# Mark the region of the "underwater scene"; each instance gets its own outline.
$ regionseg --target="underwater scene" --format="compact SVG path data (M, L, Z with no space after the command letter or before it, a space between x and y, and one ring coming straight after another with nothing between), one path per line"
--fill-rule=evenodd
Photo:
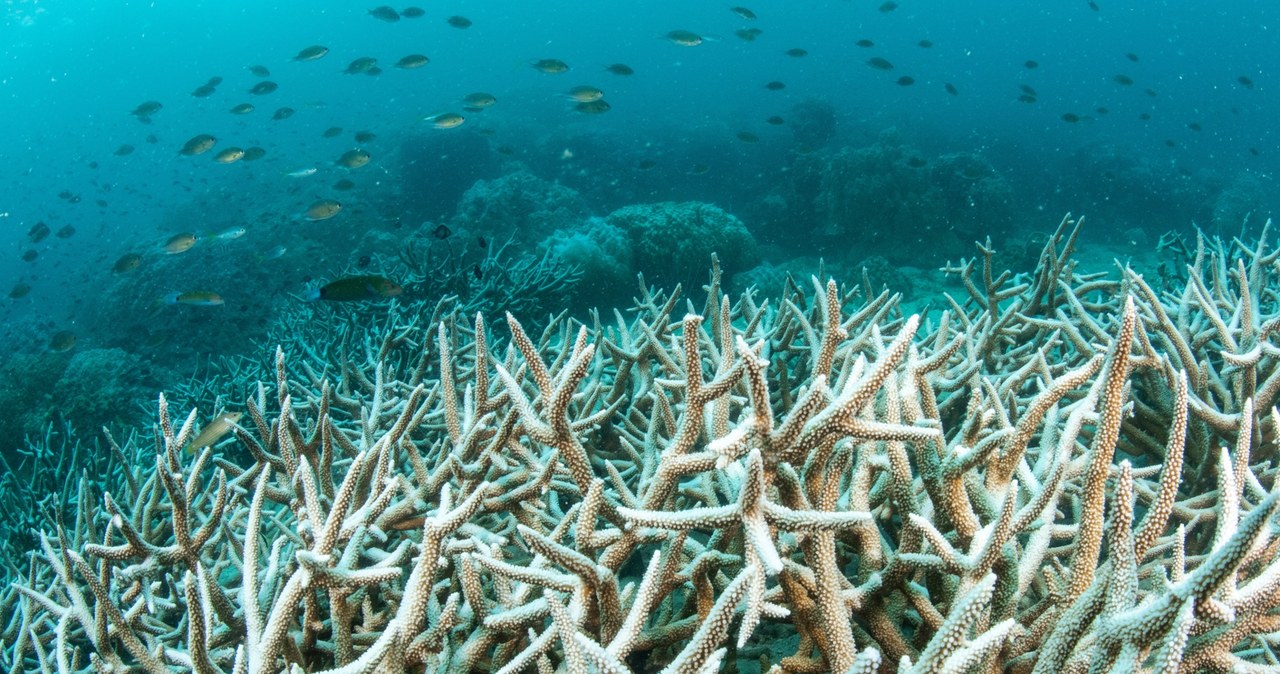
M4 0L0 11L0 575L0 666L5 672L390 673L905 673L1280 672L1280 244L1278 240L1280 5L1261 2L830 0L452 2L394 5L340 1Z

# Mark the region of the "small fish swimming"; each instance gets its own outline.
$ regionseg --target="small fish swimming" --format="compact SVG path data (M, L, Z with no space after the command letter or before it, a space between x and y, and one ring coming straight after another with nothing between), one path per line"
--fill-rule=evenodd
M297 61L312 61L320 59L329 53L329 49L322 45L312 45L301 50L294 56L292 60Z
M447 226L443 224L440 224L432 230L432 236L439 240L444 240L451 236L452 230Z
M394 66L402 69L414 69L422 67L428 64L429 60L427 56L420 54L412 54L402 57Z
M531 62L531 66L538 71L548 74L561 74L569 70L568 64L558 59L542 59Z
M602 98L592 101L575 103L574 109L578 112L589 114L600 114L611 110L611 105Z
M266 151L264 148L257 146L252 146L248 148L245 148L242 160L247 161L255 161L262 158L266 155Z
M244 157L246 151L241 148L232 146L224 149L217 153L214 157L214 162L222 164L229 164L237 162Z
M358 168L367 165L371 160L370 152L357 148L345 152L340 156L336 162L339 166L350 169Z
M342 210L342 206L338 201L327 199L323 199L315 202L304 211L303 217L310 221L321 221L329 219L337 215Z
M351 61L343 72L346 74L368 74L377 67L377 59L373 57L361 57Z
M463 99L464 105L477 110L489 107L496 103L496 97L492 94L485 92L475 92L466 95Z
M745 7L736 6L730 8L730 11L744 19L749 20L753 20L757 19L757 15L751 10Z
M465 122L465 118L459 114L450 112L438 114L425 119L431 122L434 128L439 129L446 129L455 128L461 125Z
M281 258L288 250L286 246L282 245L276 245L259 256L259 260L273 260Z
M454 15L456 16L451 16L445 21L452 27L460 29L466 29L472 26L473 22L466 17Z
M249 114L255 110L255 106L248 103L241 103L234 106L229 110L232 114L241 115Z
M196 234L187 232L177 234L168 239L162 248L166 254L178 254L186 252L196 245L198 238Z
M211 239L219 241L228 241L240 238L247 233L247 228L240 226L233 226L210 236Z
M14 299L20 299L29 295L32 289L30 285L24 282L17 282L8 295L9 298Z
M286 177L297 178L308 177L316 174L318 169L314 167L310 167L289 172L285 174Z
M416 6L409 6L400 11L400 17L410 19L419 18L425 15L425 10Z
M180 155L193 156L201 154L211 149L216 143L216 138L208 134L200 134L193 137L186 142L178 152Z
M212 291L198 290L197 291L177 292L173 292L166 295L162 298L162 302L169 305L210 306L220 306L224 304L224 299L217 293Z
M359 301L383 299L398 296L403 292L403 288L395 282L384 277L373 275L361 275L338 279L318 288L311 289L306 296L307 301L323 300L328 301Z
M576 102L583 103L595 101L602 99L604 95L603 91L596 87L588 85L580 85L571 88L566 93L569 97Z
M51 230L46 223L41 221L36 223L29 229L28 236L29 240L33 243L38 243L46 238L51 234Z
M265 95L275 92L278 88L278 84L271 81L262 81L257 83L247 91L253 95Z
M56 237L62 239L67 239L71 237L76 233L76 228L72 225L69 224L62 227L54 233Z
M140 266L142 259L140 255L135 253L127 253L119 258L112 267L113 274L123 274L135 270Z
M277 121L289 118L295 113L295 109L288 107L281 107L274 112L271 119Z
M622 63L615 63L606 67L605 70L615 75L622 76L629 76L634 75L635 72L633 68L626 64Z
M56 333L51 337L49 345L49 350L57 353L63 353L72 350L75 346L77 340L75 334L70 331L64 330Z
M212 421L201 429L200 433L187 445L186 450L187 454L196 454L207 447L211 447L232 431L237 423L244 415L240 412L220 414Z
M378 6L368 11L368 15L376 19L390 23L398 22L401 18L399 13L393 8L389 6Z
M700 46L704 41L703 37L691 31L680 29L669 31L664 37L668 41L679 46L688 47Z

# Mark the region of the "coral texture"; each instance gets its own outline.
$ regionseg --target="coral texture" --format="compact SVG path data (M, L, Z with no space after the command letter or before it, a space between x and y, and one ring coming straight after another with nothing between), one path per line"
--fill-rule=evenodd
M1070 260L1079 227L1069 220L1048 240L1035 273L1015 276L990 269L991 250L952 269L966 290L934 321L904 315L889 292L858 301L833 281L794 286L769 304L724 295L714 274L701 310L680 315L678 295L646 292L633 309L584 325L563 317L534 335L509 314L501 343L478 315L404 316L349 349L345 368L277 352L275 380L258 385L231 437L192 456L184 450L197 434L196 411L178 421L162 398L155 436L112 444L104 491L87 478L57 527L48 524L25 572L3 596L5 664L9 671L278 672L710 672L759 664L773 672L1272 672L1277 666L1270 635L1280 629L1280 540L1277 536L1276 397L1280 388L1276 251L1201 240L1183 287L1162 296L1128 269L1117 279L1078 275Z
M606 217L607 224L625 231L630 239L633 258L636 268L644 272L647 280L668 286L694 280L688 277L690 270L708 268L712 254L717 255L726 273L731 274L751 268L758 262L759 256L754 237L738 219L715 205L698 202L662 202L626 206L611 213Z

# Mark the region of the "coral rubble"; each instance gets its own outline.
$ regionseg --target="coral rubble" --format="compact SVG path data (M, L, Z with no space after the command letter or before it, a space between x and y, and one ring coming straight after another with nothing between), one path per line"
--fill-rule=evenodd
M1277 667L1271 634L1280 629L1280 550L1274 439L1280 390L1276 250L1200 240L1185 287L1162 295L1127 268L1116 278L1079 274L1070 260L1079 225L1067 219L1047 242L1033 274L996 273L991 250L951 268L967 293L932 319L904 315L894 294L861 297L815 277L808 292L791 282L770 302L725 295L715 274L699 311L674 294L646 291L633 308L581 324L563 316L535 335L509 314L502 339L477 315L406 316L360 346L343 369L278 351L274 380L259 384L231 441L191 456L184 449L196 432L196 412L177 420L162 397L155 437L116 445L102 484L86 479L70 510L48 524L29 563L4 595L4 664L9 671L282 672L703 672L760 667L779 672L1267 672Z

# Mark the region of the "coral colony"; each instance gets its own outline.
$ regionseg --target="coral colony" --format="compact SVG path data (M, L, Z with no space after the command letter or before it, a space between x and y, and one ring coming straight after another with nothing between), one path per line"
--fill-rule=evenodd
M1109 274L1078 274L1072 257L1080 222L1067 218L1048 241L1032 274L993 269L993 250L947 269L965 289L925 315L908 315L896 294L819 278L790 279L770 297L761 288L730 297L716 268L702 291L644 289L632 307L599 313L585 324L560 314L539 331L525 331L521 317L469 314L445 304L411 312L403 306L361 332L346 324L280 344L273 368L245 399L223 402L244 415L214 444L189 452L200 429L222 409L177 410L161 396L154 431L104 441L91 473L61 476L32 527L39 534L4 594L3 665L8 672L609 672L1015 672L1275 672L1280 613L1280 529L1276 451L1280 365L1280 254L1264 243L1199 238L1184 268L1156 281L1123 267Z

